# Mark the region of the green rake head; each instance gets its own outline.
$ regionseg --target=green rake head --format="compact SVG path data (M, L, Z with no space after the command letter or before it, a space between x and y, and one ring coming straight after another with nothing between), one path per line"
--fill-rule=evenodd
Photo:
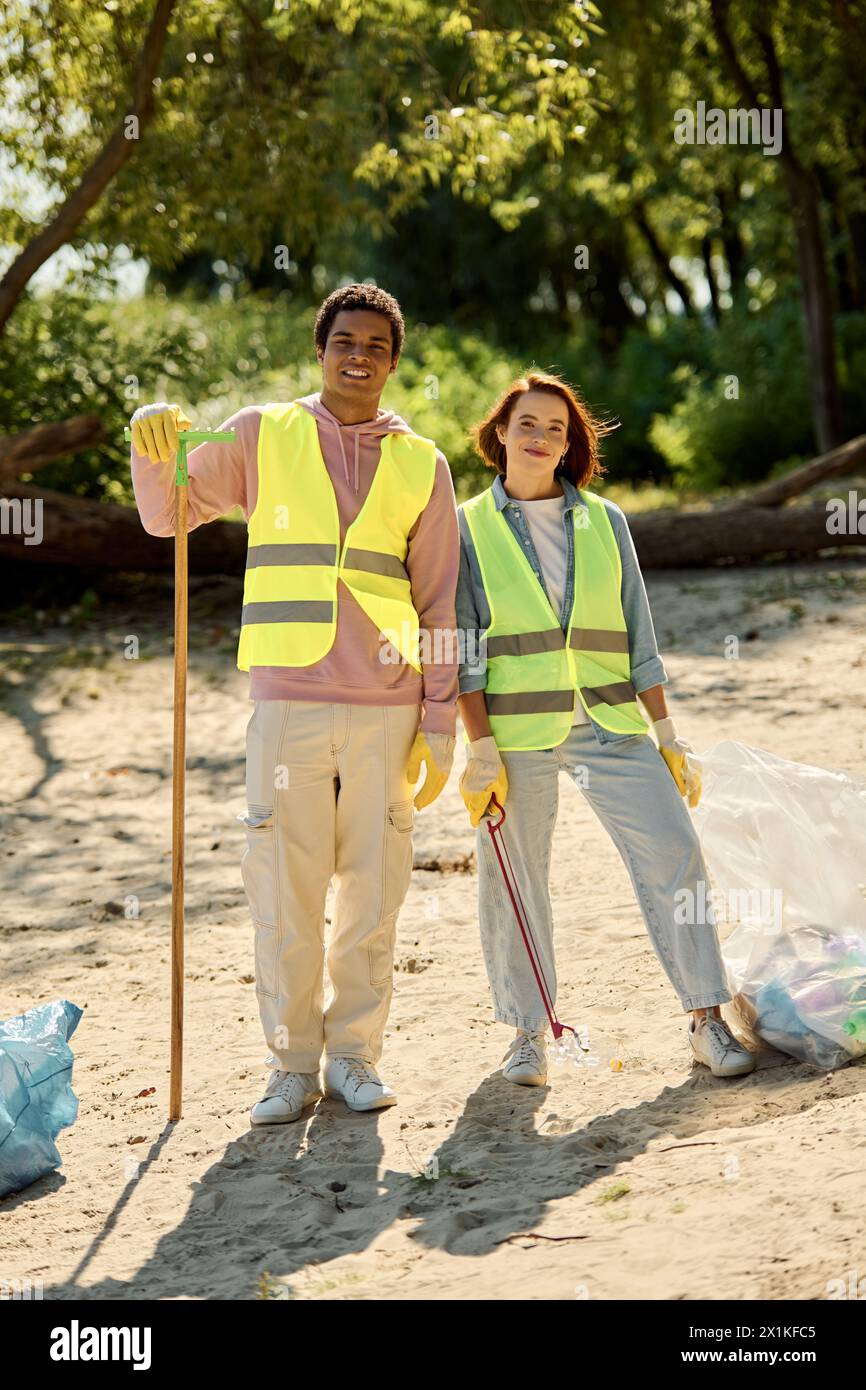
M235 431L213 431L188 429L190 430L178 431L178 447L176 457L176 463L175 484L183 486L188 486L187 453L187 445L210 441L232 441L235 437ZM131 442L133 432L127 427L124 432L125 442Z

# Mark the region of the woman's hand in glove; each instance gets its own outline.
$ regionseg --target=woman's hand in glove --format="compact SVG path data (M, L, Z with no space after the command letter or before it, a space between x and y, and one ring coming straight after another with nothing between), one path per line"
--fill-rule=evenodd
M168 462L176 455L178 444L178 431L190 429L192 424L179 406L165 403L156 403L139 407L131 417L132 441L136 453L147 456L151 462Z
M469 743L466 765L459 782L460 791L469 812L472 826L477 827L488 808L491 797L495 794L500 804L504 805L506 799L508 786L506 770L493 736L487 736Z
M425 780L414 801L415 808L419 810L431 804L440 794L447 782L453 761L455 736L442 733L424 733L418 730L410 752L407 767L407 778L412 787L416 784L420 775L421 763L425 764L426 771Z
M689 743L677 737L676 730L672 718L667 717L654 721L653 725L658 741L659 751L664 759L674 779L680 794L688 797L689 807L698 806L702 789L701 777L698 768L690 762L687 755L695 751Z

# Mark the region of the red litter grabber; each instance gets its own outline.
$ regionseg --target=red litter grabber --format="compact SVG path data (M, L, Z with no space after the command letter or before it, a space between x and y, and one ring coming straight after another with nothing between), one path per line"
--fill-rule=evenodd
M558 1020L550 992L545 979L540 957L501 831L506 817L505 809L494 794L489 804L500 812L498 821L486 816L487 826L515 914L524 944L529 958L560 1055L564 1060L570 1048L576 1063L580 1063L588 1050L576 1029ZM570 1041L562 1037L565 1032L572 1034Z

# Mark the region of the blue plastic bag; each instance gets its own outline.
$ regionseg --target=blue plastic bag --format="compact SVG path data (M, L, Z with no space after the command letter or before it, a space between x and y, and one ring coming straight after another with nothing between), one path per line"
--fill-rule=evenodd
M57 1000L37 1006L0 1024L0 1198L25 1187L61 1165L62 1159L54 1140L59 1130L74 1123L79 1103L71 1088L73 1053L67 1042L78 1024L84 1010L67 1000Z

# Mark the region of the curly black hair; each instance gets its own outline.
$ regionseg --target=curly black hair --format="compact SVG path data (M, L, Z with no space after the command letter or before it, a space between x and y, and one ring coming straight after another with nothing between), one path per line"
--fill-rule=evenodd
M382 314L390 322L392 335L392 361L401 354L405 338L405 324L399 304L393 296L377 286L360 283L355 283L334 290L323 302L319 308L314 327L314 344L324 352L328 336L335 317L340 311L367 310Z

